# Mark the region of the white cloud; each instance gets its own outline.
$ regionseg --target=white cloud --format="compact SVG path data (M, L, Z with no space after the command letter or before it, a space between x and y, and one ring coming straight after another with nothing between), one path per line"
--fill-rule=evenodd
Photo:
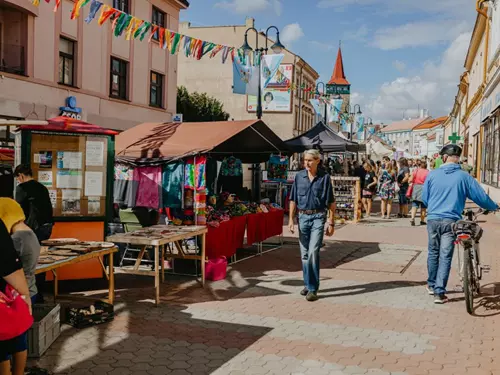
M455 20L448 20L439 22L433 21L416 22L406 24L396 27L377 30L374 37L373 45L383 50L393 50L408 47L428 46L450 41L454 40L457 36L470 29L467 22L458 22Z
M392 65L396 69L400 72L402 73L406 68L406 64L403 62L399 60L395 60Z
M280 0L273 0L273 7L275 12L277 16L281 16L283 10L282 3L281 4Z
M304 36L304 33L299 23L294 23L292 24L286 25L281 33L281 40L287 49L290 49L294 42L300 39Z
M218 2L213 6L219 8L229 10L237 14L244 15L248 15L252 13L260 12L268 10L273 9L276 15L280 16L282 12L282 7L281 0L231 0L225 1Z
M384 121L385 123L401 119L404 110L407 116L417 116L417 107L429 109L431 116L447 115L451 109L453 97L456 93L458 80L463 70L463 65L469 42L471 33L463 33L453 40L438 61L427 61L418 75L400 77L390 82L384 83L376 94L369 96L365 95L359 97L364 112L376 121Z
M313 48L318 49L325 51L329 51L335 49L335 46L331 44L321 42L317 41L309 41L309 43Z
M342 40L349 40L361 42L366 42L368 37L369 31L368 27L364 24L362 24L359 28L353 31L346 31L343 35Z
M475 6L474 2L467 0L382 0L320 0L317 5L320 8L331 8L340 12L348 10L349 7L354 6L359 8L368 7L383 14L392 13L408 13L421 12L429 14L441 13L465 16L470 15L474 10Z

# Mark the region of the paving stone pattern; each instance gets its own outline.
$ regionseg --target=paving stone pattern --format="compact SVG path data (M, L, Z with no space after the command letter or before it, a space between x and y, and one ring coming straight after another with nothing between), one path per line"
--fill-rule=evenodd
M500 262L494 244L500 233L500 221L492 217L484 224L485 236L482 242L483 259L493 268L483 281L483 295L476 300L476 317L466 313L462 294L454 290L459 281L456 271L452 272L450 283L450 303L438 307L425 291L426 269L426 227L410 228L407 220L393 221L370 220L368 224L350 225L338 230L333 241L327 240L321 255L322 261L320 301L308 303L299 293L303 286L298 246L290 233L286 234L291 243L283 248L235 265L228 270L228 279L210 284L204 289L191 279L173 279L170 275L162 290L162 305L154 308L152 301L151 279L118 275L116 281L118 290L115 321L107 324L82 330L64 326L61 336L41 359L33 363L59 374L86 375L225 374L287 374L336 375L359 374L394 375L500 375L500 284L495 283L500 273Z

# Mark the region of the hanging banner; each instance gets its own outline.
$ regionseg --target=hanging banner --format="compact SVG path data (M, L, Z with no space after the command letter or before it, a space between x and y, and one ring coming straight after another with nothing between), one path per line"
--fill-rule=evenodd
M258 95L258 80L259 68L258 66L254 66L246 61L241 62L240 58L235 58L233 61L233 94L250 95Z
M329 106L329 122L338 122L339 120L340 111L342 108L343 99L333 99L329 101L330 105Z
M264 112L291 112L292 94L290 88L293 75L293 64L281 64L275 75L270 81L268 85L262 92L262 107ZM248 95L247 108L248 112L256 112L257 106L257 96Z
M322 105L319 99L310 99L310 102L314 109L316 114L323 116L324 114L324 106L322 110Z
M191 57L198 60L208 55L210 59L221 53L222 58L222 64L226 62L229 56L234 57L234 52L237 48L222 45L189 37L153 24L121 11L97 0L75 0L70 19L74 20L80 16L84 8L90 4L89 9L89 13L85 20L86 23L91 23L95 18L98 18L98 25L101 26L109 20L112 24L112 33L116 38L125 35L125 40L136 39L143 41L147 36L150 43L153 39L158 42L158 47L167 50L173 55L177 54L180 52L184 53L186 57ZM55 0L54 13L60 8L61 0ZM40 0L30 0L35 6L39 6ZM50 0L45 0L48 4ZM97 16L100 10L100 16Z
M357 116L356 123L356 127L357 139L360 140L364 140L364 116Z
M261 67L261 88L263 89L267 88L272 79L276 74L279 68L284 57L283 53L276 55L268 55L262 56L261 61L262 66Z

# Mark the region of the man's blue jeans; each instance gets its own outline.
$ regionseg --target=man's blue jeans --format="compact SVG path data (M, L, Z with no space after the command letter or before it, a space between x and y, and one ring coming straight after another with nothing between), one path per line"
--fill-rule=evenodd
M326 213L319 213L310 215L304 214L299 214L299 238L303 271L304 284L308 291L313 292L317 292L319 288L320 266L320 260L319 253L322 245L324 234L326 218Z
M445 294L450 272L454 249L454 243L456 238L452 230L452 226L456 221L449 219L440 219L438 220L429 220L427 225L429 241L428 244L428 286L433 290L436 295Z

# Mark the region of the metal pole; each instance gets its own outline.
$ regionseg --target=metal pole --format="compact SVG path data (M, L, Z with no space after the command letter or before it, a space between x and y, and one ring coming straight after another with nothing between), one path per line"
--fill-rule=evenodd
M262 54L258 55L259 59L258 61L259 65L258 74L258 88L257 107L257 118L260 120L262 117L262 99L261 80L261 63L260 59L262 58ZM258 50L258 40L257 41L257 52ZM257 33L257 37L258 39L258 34Z
M327 103L325 98L325 111L324 113L325 125L328 125L327 114Z
M350 139L352 142L353 138L353 127L354 115L351 115L350 128Z

